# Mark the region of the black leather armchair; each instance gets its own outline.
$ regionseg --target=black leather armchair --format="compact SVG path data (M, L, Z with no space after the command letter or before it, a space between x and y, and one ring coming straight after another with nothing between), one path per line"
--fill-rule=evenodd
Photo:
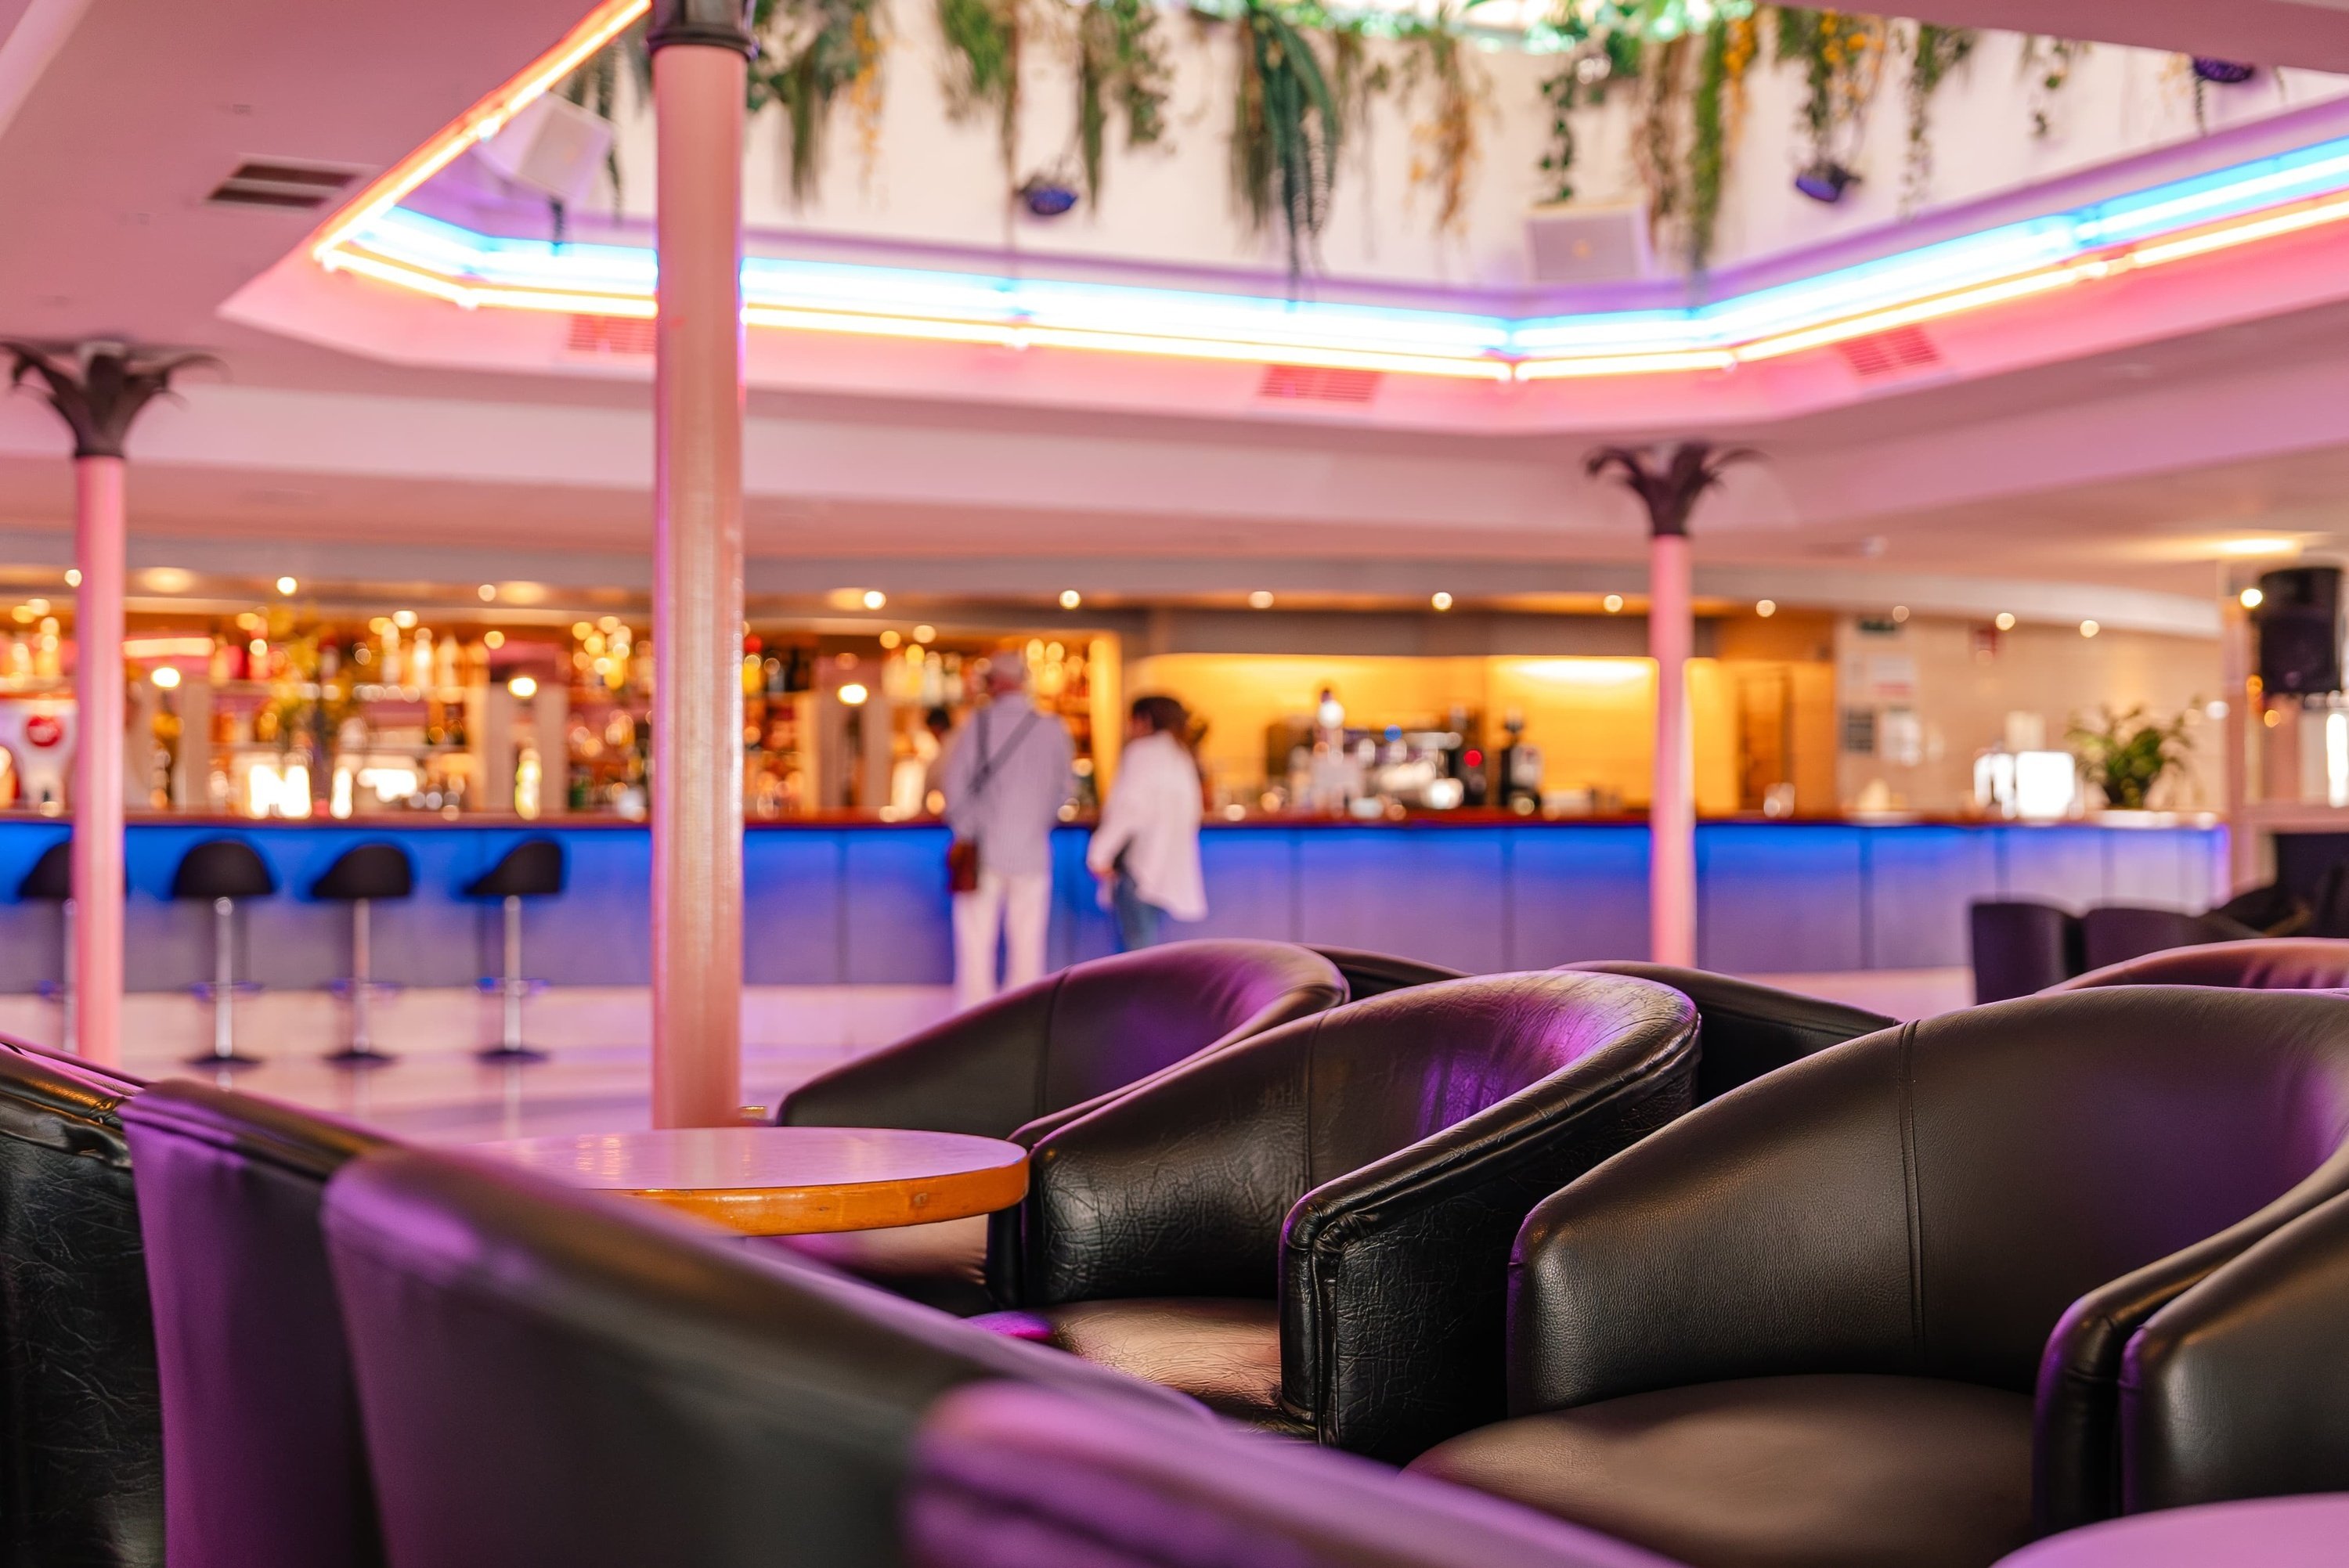
M1319 945L1313 949L1334 965L1347 982L1350 999L1359 1001L1396 990L1466 976L1464 972L1419 960L1371 951Z
M1182 1387L1230 1414L1381 1458L1402 1458L1501 1410L1504 1262L1519 1221L1540 1197L1689 1108L1695 1068L1694 1009L1676 992L1621 976L1552 973L1459 980L1390 994L1290 1025L1187 1066L1047 1136L1034 1148L1028 1200L997 1221L989 1278L999 1298L1026 1309L987 1322Z
M2024 900L1986 900L1974 902L1969 909L1971 955L1977 1003L1996 1002L2035 994L2078 975L2088 967L2082 918L2058 906Z
M2349 1008L2331 996L2147 986L2038 997L1929 1019L1799 1062L1683 1119L1541 1204L1526 1221L1513 1264L1508 1398L1516 1419L1444 1443L1414 1468L1502 1494L1707 1568L1905 1563L1926 1568L1979 1568L2033 1536L2120 1511L2119 1379L2129 1338L2155 1314L2271 1231L2349 1187Z
M1038 1388L995 1383L955 1391L935 1407L923 1424L905 1508L910 1560L920 1568L1672 1568L1648 1553L1460 1488L1437 1484L1322 1448L1268 1442L1239 1429L1200 1431L1195 1425Z
M319 1216L326 1181L349 1160L392 1144L353 1125L255 1097L170 1080L123 1107L148 1255L163 1397L164 1482L171 1568L378 1568L384 1561L339 1308L334 1295Z
M0 1562L97 1568L160 1568L164 1551L162 1439L153 1331L129 1156L118 1112L140 1080L33 1047L0 1041Z
M1619 974L1652 981L1679 990L1695 1004L1700 1017L1697 1103L1706 1103L1766 1073L1842 1042L1899 1025L1897 1019L1830 1001L1705 971L1641 962L1605 960L1566 965L1571 971Z
M898 1561L895 1508L916 1423L940 1393L968 1381L995 1378L1050 1384L1092 1397L1185 1409L1205 1429L1206 1413L1163 1389L992 1336L806 1265L746 1253L731 1237L635 1202L567 1190L463 1154L406 1150L362 1157L329 1182L325 1222L391 1562L443 1568L640 1568L656 1563L767 1568L778 1563L887 1566Z
M1033 1141L1045 1132L1171 1066L1346 1001L1345 982L1332 965L1309 950L1277 942L1210 940L1178 943L1080 964L816 1078L791 1093L777 1109L779 1125L907 1128ZM933 1305L965 1315L990 1310L984 1283L987 1225L976 1219L895 1231L791 1238L787 1248Z
M2050 989L2056 991L2089 990L2121 985L2178 985L2278 990L2320 990L2349 988L2349 940L2308 937L2229 941L2171 948L2090 971Z
M2101 905L2089 909L2083 917L2084 970L2097 970L2158 952L2196 945L2228 943L2260 938L2263 933L2220 913L2195 913L2168 909L2129 905Z
M2349 1491L2349 1358L2344 1356L2344 1326L2349 1326L2349 1196L2333 1199L2259 1242L2154 1315L2128 1343L2121 1382L2121 1501L2132 1512L2263 1496Z

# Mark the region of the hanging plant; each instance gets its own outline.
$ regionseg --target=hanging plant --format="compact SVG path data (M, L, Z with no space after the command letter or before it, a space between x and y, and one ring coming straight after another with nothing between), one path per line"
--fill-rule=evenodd
M1165 134L1165 108L1173 78L1165 42L1158 28L1158 7L1150 0L1087 0L1076 21L1077 141L1085 194L1098 211L1112 104L1123 120L1126 145L1131 149L1158 144Z
M1245 0L1236 21L1240 57L1231 146L1234 186L1254 231L1263 232L1278 222L1285 238L1290 277L1298 278L1327 218L1342 133L1338 100L1316 56L1300 31L1266 0Z
M1394 78L1387 62L1371 60L1368 46L1369 36L1361 15L1332 19L1326 30L1330 50L1330 81L1337 105L1341 139L1349 148L1359 150L1367 145L1370 130L1370 106L1374 99L1391 89Z
M1812 167L1842 170L1847 182L1851 177L1844 165L1853 157L1880 77L1885 26L1880 20L1833 11L1783 7L1776 14L1775 58L1780 63L1795 62L1803 67L1806 88L1797 117Z
M2030 110L2033 139L2044 139L2053 134L2054 128L2054 101L2067 85L2077 61L2087 54L2091 45L2082 41L2056 38L2040 35L2027 35L2024 39L2021 56L2022 72L2031 87Z
M1021 37L1020 0L936 0L936 15L947 53L946 88L949 115L961 121L991 110L997 119L1002 161L1008 177L1017 178Z
M1539 165L1551 191L1546 200L1557 202L1571 201L1576 194L1573 178L1578 150L1574 115L1578 108L1603 105L1617 88L1639 83L1645 39L1619 6L1603 1L1592 8L1567 5L1551 28L1558 51L1558 67L1540 86L1551 115L1549 139Z
M1715 241L1730 152L1743 112L1744 79L1758 51L1758 27L1753 19L1716 16L1703 35L1695 90L1691 102L1691 130L1687 176L1686 253L1691 271L1701 275L1708 269Z
M1649 198L1651 225L1661 229L1679 221L1687 193L1686 170L1682 155L1682 108L1688 98L1690 40L1684 35L1646 48L1642 57L1640 116L1634 142L1634 163Z
M880 0L759 0L753 10L752 31L760 45L749 78L746 108L753 116L771 103L781 108L788 151L790 192L796 204L816 194L820 181L825 130L834 101L846 93L857 101L861 118L878 119L881 44ZM868 160L874 142L869 131L865 142Z
M1488 82L1466 49L1458 19L1485 0L1469 0L1459 7L1442 0L1433 15L1406 22L1400 34L1410 51L1405 62L1405 91L1415 95L1422 86L1431 88L1433 102L1432 117L1413 129L1416 147L1411 167L1412 183L1435 192L1437 232L1456 233L1464 226L1470 185L1478 152L1477 111Z
M1948 77L1971 56L1980 36L1974 30L1920 24L1915 29L1907 91L1908 129L1901 210L1904 215L1920 207L1930 190L1932 171L1930 117L1931 100Z

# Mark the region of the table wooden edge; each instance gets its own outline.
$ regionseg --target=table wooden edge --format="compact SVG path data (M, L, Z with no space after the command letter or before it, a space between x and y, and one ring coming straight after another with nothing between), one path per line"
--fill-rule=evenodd
M1023 1201L1030 1182L1025 1158L1006 1164L935 1176L814 1186L726 1189L605 1189L619 1195L648 1201L749 1235L812 1234L903 1227L979 1216L1012 1207Z

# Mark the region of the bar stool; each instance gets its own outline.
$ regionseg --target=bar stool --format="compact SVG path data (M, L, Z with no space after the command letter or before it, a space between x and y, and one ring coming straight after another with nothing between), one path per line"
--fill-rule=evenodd
M256 851L242 840L222 838L202 841L187 851L175 872L171 895L176 900L210 900L214 913L215 979L192 988L212 1003L213 1045L211 1054L194 1058L195 1064L228 1067L253 1064L257 1058L237 1054L233 1042L233 1001L237 990L258 991L256 985L233 979L234 909L237 899L274 895L278 889L274 875Z
M71 841L69 837L57 841L43 852L17 887L17 898L24 902L51 902L60 904L63 938L62 977L58 982L44 982L39 988L44 998L58 1002L62 1015L62 1049L76 1049L76 912L71 876Z
M397 843L378 841L359 844L344 852L310 885L309 895L313 900L347 902L352 905L352 965L350 976L335 986L349 997L351 1026L347 1047L326 1058L339 1065L360 1066L386 1063L395 1058L373 1047L369 1007L375 991L394 988L375 983L371 971L370 911L374 900L409 898L414 891L414 869L408 852Z
M465 897L503 901L503 976L481 981L482 988L502 996L502 1028L500 1043L477 1054L485 1061L510 1063L543 1060L545 1053L523 1046L522 1023L523 997L543 984L524 979L522 970L522 899L561 894L565 885L565 863L562 844L552 839L533 839L516 844L487 872L466 886Z

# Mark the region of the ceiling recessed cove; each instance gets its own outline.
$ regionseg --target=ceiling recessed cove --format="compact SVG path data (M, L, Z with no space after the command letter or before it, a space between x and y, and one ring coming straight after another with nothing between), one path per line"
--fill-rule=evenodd
M360 178L360 170L286 160L243 161L205 198L209 203L318 211L337 199Z

